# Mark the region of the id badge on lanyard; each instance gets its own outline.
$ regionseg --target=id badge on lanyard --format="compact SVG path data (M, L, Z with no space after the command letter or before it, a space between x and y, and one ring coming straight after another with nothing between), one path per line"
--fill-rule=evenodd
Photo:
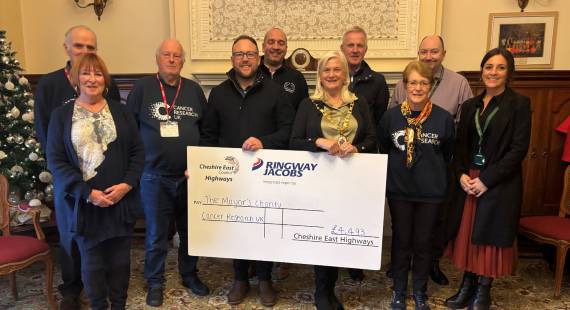
M164 103L167 116L167 122L160 122L160 133L161 137L170 138L175 137L179 137L179 129L178 122L171 120L170 114L173 112L177 98L179 94L182 82L182 79L179 80L178 87L175 96L171 105L168 104L165 93L164 87L157 72L157 79L159 83L162 97Z
M486 160L485 156L482 151L483 134L487 129L491 120L495 116L500 107L496 106L489 115L486 120L483 128L481 128L480 122L479 117L480 119L480 108L476 108L475 122L477 133L479 137L478 148L477 153L473 155L472 161L474 165L481 167L485 166Z

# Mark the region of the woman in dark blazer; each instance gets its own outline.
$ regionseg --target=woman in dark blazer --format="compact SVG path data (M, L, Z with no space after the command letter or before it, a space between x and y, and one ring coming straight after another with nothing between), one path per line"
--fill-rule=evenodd
M463 105L457 132L457 141L454 162L454 170L460 186L456 189L453 198L455 214L450 215L451 231L457 232L448 249L454 264L465 272L460 289L455 295L446 300L446 306L453 308L488 309L491 303L490 288L494 278L508 275L512 273L514 255L513 244L516 236L522 199L522 162L528 150L531 128L530 99L509 89L508 84L514 72L514 58L508 50L496 48L487 52L481 63L481 78L486 87L483 93L466 101Z
M70 78L78 93L78 98L63 105L54 111L49 122L47 153L48 165L54 176L55 204L61 245L70 254L72 240L76 241L81 258L82 281L92 309L107 309L109 299L112 309L125 309L130 272L130 239L136 218L139 200L137 187L144 163L144 151L134 119L121 103L104 99L103 94L110 84L110 77L102 60L94 54L87 54L74 63Z
M336 51L326 53L318 62L316 90L312 96L301 101L293 126L290 144L290 149L317 152L327 152L333 156L346 157L353 153L372 153L376 151L376 140L374 127L366 100L358 98L348 90L349 78L347 61L343 54ZM344 309L334 292L335 283L338 277L338 267L315 266L315 280L316 284L315 297L315 304L318 310Z

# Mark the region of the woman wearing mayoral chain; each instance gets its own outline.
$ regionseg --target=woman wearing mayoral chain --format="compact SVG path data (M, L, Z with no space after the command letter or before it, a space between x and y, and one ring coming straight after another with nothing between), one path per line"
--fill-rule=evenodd
M327 151L331 156L346 157L353 153L376 153L376 145L375 128L366 101L358 98L348 90L349 80L349 73L346 59L342 53L335 51L327 53L319 60L317 72L317 80L315 93L301 102L294 122L290 144L290 149L317 152ZM338 277L338 268L326 266L315 266L315 280L316 284L315 299L315 304L318 310L343 309L342 305L334 293L335 284Z

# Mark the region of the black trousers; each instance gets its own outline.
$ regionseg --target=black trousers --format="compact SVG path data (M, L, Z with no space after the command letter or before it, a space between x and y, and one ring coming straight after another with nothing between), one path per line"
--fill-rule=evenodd
M315 283L316 288L315 292L315 296L322 295L330 294L334 292L335 285L338 278L338 268L336 267L314 265Z
M271 280L272 262L260 261L252 261L248 260L234 259L233 262L235 280L242 281L249 281L249 275L248 275L250 263L255 263L256 277L257 275L258 280L263 281L267 281Z
M63 283L58 286L58 289L63 297L71 297L78 298L83 288L83 285L81 277L81 258L76 242L72 239L71 254L72 255L68 255L66 251L62 247L58 257L61 265L61 274Z
M445 247L447 244L448 240L446 240L445 233L447 222L447 204L442 204L439 208L438 214L434 227L432 235L432 246L431 244L432 252L432 263L439 261L443 255Z
M432 234L437 217L439 213L439 204L417 202L389 199L390 212L392 219L392 225L393 233L391 257L394 286L394 291L407 291L408 274L411 266L412 270L413 286L413 292L425 292L427 289L427 283L432 262L431 246Z
M118 237L106 240L89 249L78 240L78 245L82 260L82 273L86 294L89 299L91 305L91 309L108 309L108 300L110 301L112 310L119 309L125 309L130 275L130 259L131 237Z

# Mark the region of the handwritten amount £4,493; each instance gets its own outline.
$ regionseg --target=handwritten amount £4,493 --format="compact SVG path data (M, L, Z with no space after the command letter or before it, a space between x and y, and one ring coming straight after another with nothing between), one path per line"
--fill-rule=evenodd
M353 227L346 227L339 225L333 225L331 229L331 234L336 235L361 236L366 236L365 231L363 228Z

